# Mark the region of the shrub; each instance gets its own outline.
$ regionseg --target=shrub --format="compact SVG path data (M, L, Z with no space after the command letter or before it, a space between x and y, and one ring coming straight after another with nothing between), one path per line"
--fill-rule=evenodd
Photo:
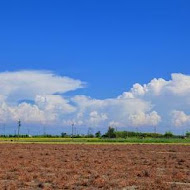
M173 133L170 131L166 132L165 131L164 137L169 138L174 137Z

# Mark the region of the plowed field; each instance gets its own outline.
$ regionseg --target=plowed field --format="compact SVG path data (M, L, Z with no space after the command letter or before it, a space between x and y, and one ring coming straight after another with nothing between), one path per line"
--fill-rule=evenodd
M98 145L67 145L33 144L0 144L0 189L71 189L123 189L127 190L142 189L190 189L190 146L176 145Z

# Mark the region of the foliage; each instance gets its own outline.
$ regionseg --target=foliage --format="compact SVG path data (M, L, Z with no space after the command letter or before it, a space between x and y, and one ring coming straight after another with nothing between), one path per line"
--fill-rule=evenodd
M20 134L19 137L19 141L28 142L64 142L62 143L71 142L83 142L102 143L106 142L119 143L170 143L175 142L173 143L184 142L189 142L190 132L186 132L186 136L182 135L174 135L172 132L168 131L164 134L154 133L148 133L129 131L115 131L115 129L111 127L109 127L106 133L102 135L100 131L98 131L94 134L92 134L88 133L87 135L81 134L73 135L73 136L64 132L63 132L59 135L46 134L33 136L25 134ZM13 135L12 134L8 135L0 135L0 138L6 141L12 140L14 141L18 141L18 136L17 134ZM187 137L189 138L184 138ZM185 140L180 140L183 139Z
M107 132L102 136L102 137L106 138L104 137L109 138L116 138L115 129L111 127L109 127Z
M119 131L115 132L117 138L122 138L135 137L144 138L146 137L159 138L163 137L163 135L158 133L142 133L138 132L124 131Z
M190 132L187 131L186 133L186 137L190 138Z
M101 136L101 132L99 131L95 133L95 137L98 138L102 137Z
M95 136L93 134L89 134L84 137L88 138L93 138Z
M67 133L62 132L61 135L61 137L66 137L67 135Z
M164 137L169 138L174 137L173 133L170 131L166 132L165 131Z
M74 143L78 144L82 143L99 144L105 144L109 143L114 144L127 143L125 144L132 143L159 143L157 144L164 143L180 143L189 144L190 142L190 138L185 138L187 139L173 137L171 138L163 138L165 137L159 138L148 138L150 137L142 138L137 137L121 138L88 138L84 137L76 138L65 137L67 138L55 137L41 137L37 136L39 137L29 137L24 138L20 137L18 141L18 138L9 137L3 138L5 137L1 137L0 140L2 142L8 142L12 141L24 143L41 143L60 144L67 144Z

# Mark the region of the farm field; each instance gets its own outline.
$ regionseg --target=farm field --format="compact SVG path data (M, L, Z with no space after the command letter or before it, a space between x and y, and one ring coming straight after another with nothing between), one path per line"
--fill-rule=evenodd
M125 190L144 189L190 189L190 145L161 145L139 144L118 145L108 144L104 145L74 144L38 144L2 143L0 146L0 156L1 160L0 165L0 189L65 189L121 189Z
M58 144L85 144L114 144L112 143L120 144L133 143L131 144L138 143L150 143L150 144L154 143L158 143L158 144L162 143L167 144L165 143L172 144L189 144L190 146L190 138L183 139L181 138L148 138L141 139L136 137L124 138L100 138L71 138L51 137L42 137L22 138L13 138L7 137L5 138L1 137L0 139L0 143L5 143L5 142L9 143L13 143L17 142L22 143L39 143Z

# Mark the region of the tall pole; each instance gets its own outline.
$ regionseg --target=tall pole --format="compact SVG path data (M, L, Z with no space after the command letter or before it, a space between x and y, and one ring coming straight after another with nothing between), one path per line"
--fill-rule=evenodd
M6 133L5 131L7 129L5 128L5 124L3 124L4 130L4 138Z
M73 139L73 133L74 127L74 123L72 123L72 141Z
M154 133L156 134L157 133L156 126L154 126Z
M19 140L20 133L21 121L19 118L18 123L18 138Z
M30 132L29 127L27 130L28 134L28 138L30 134Z
M45 138L46 134L46 128L44 124L43 126L43 135Z
M138 138L138 127L136 127L136 134Z

